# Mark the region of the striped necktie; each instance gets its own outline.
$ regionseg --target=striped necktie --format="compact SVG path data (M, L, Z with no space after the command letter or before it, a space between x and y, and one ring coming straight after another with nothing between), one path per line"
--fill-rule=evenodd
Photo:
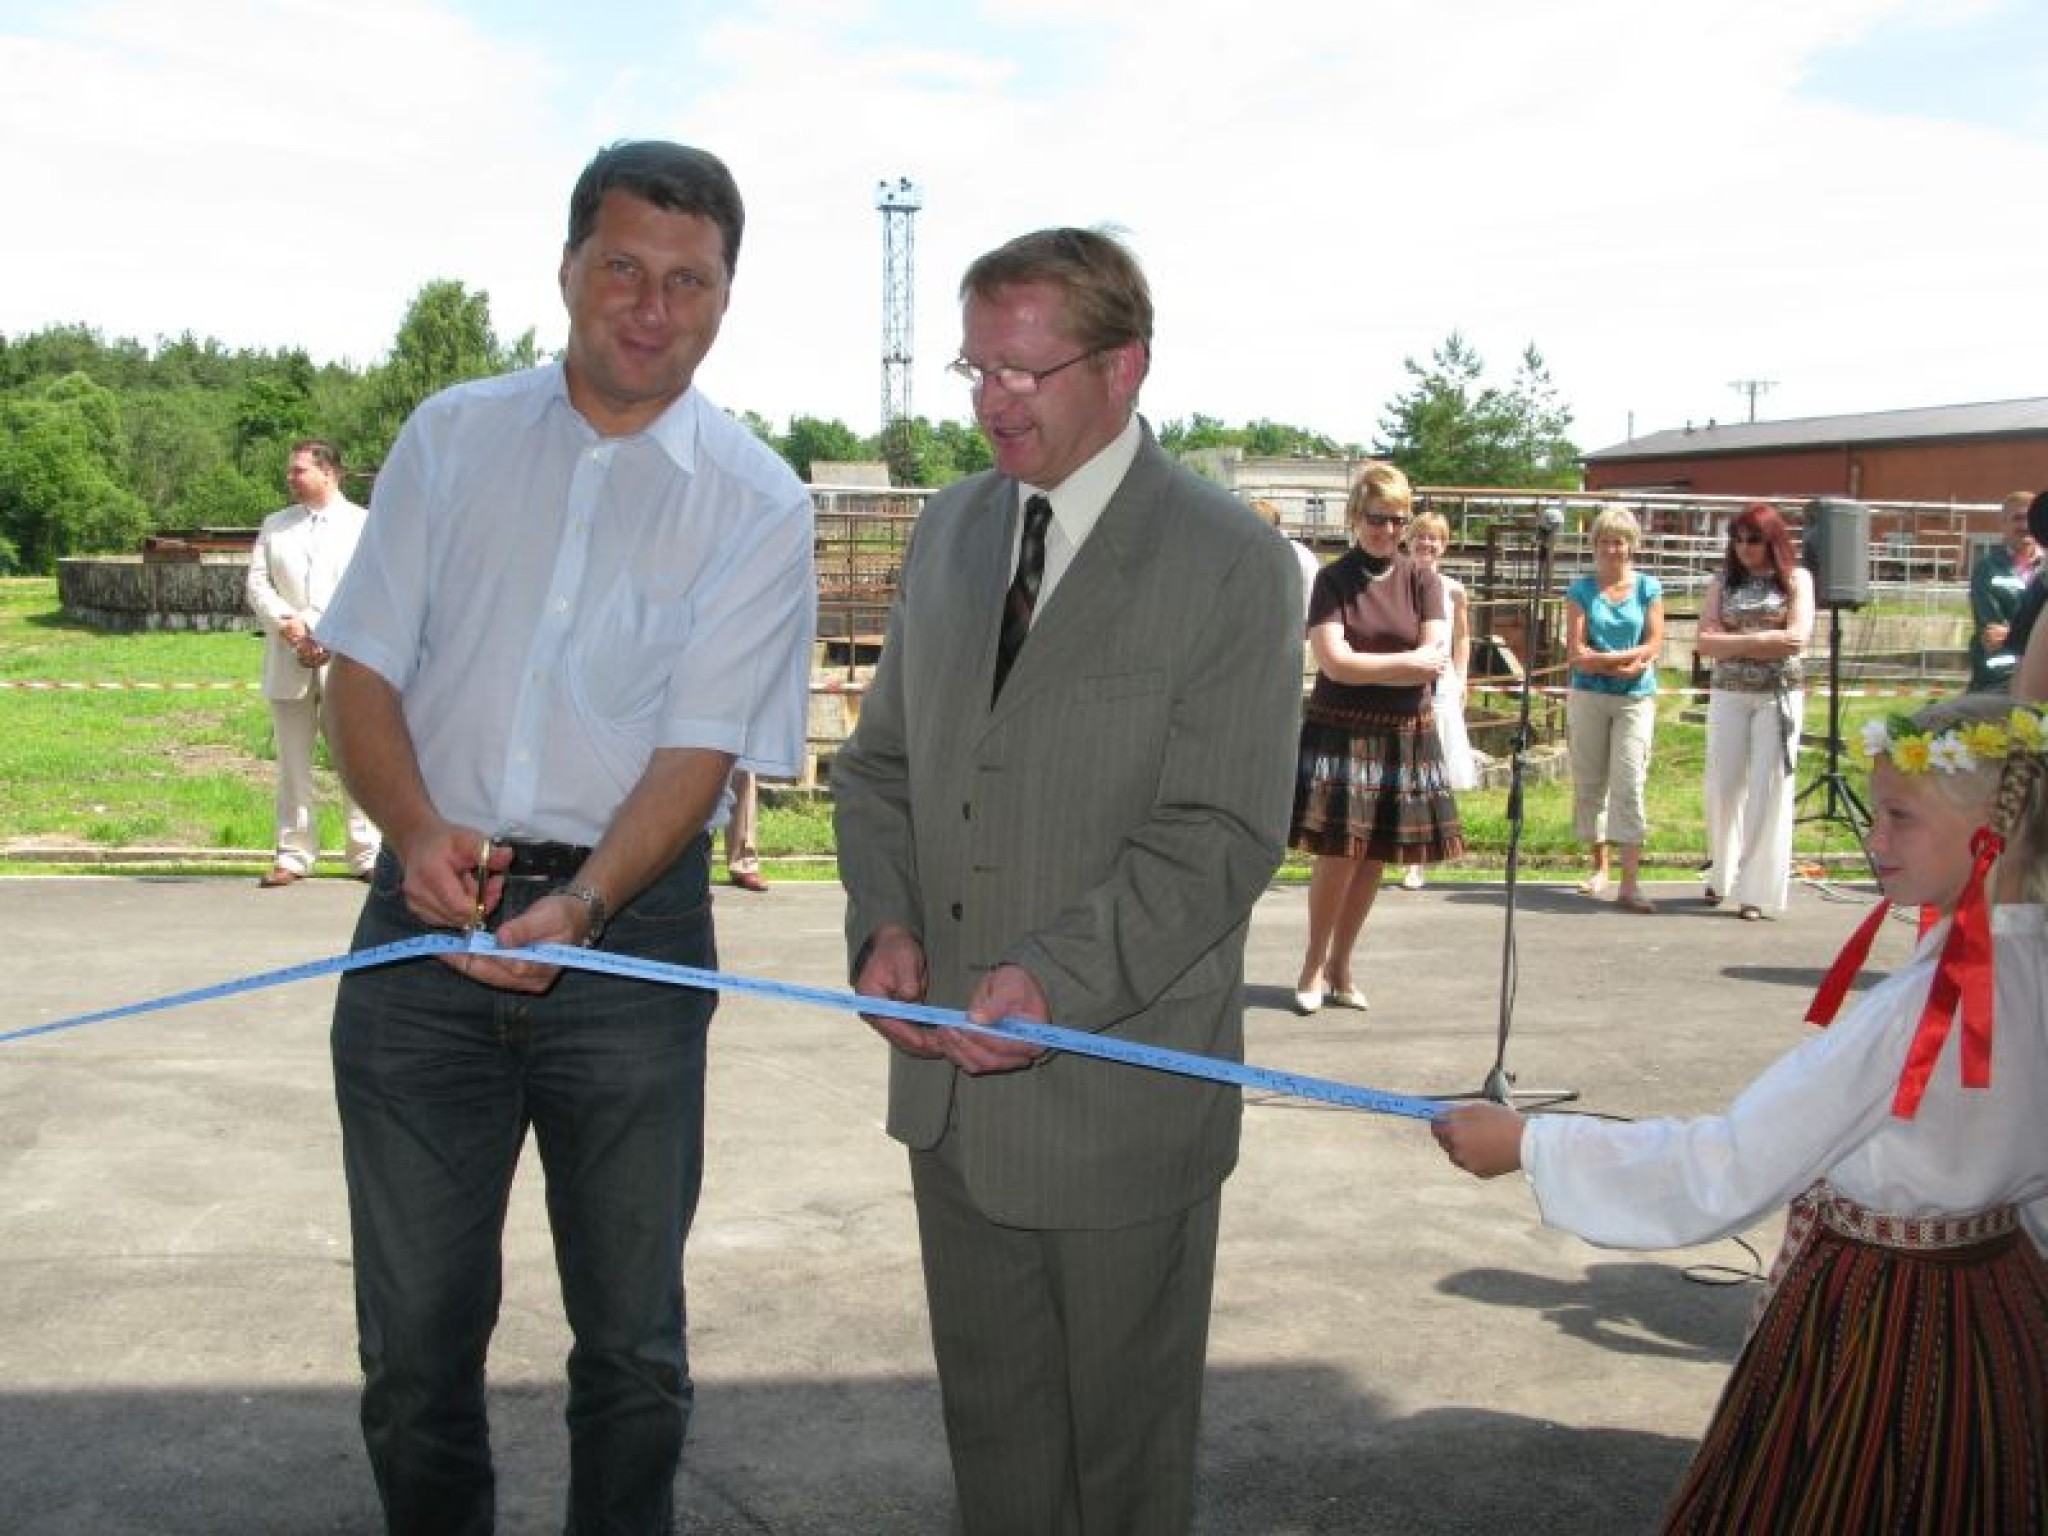
M999 696L1008 674L1027 637L1043 576L1046 530L1052 516L1052 505L1045 496L1033 496L1026 502L1017 569L1006 594L991 699Z

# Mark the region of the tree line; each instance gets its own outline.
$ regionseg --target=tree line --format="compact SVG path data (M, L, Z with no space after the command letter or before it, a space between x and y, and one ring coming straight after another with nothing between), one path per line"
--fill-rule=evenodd
M333 439L344 451L356 500L411 409L442 387L540 362L532 330L506 343L492 328L488 295L437 279L416 294L383 360L363 368L313 363L303 349L236 350L186 334L148 346L72 324L0 339L0 574L47 574L67 555L133 551L148 534L178 530L253 527L283 502L282 472L292 442L311 436ZM1407 358L1408 388L1386 406L1372 449L1267 419L1232 427L1204 414L1159 423L1159 439L1171 451L1232 446L1256 456L1336 456L1390 458L1419 485L1576 486L1578 453L1567 435L1572 421L1532 344L1506 386L1488 385L1480 356L1454 331L1425 364ZM990 450L971 422L909 418L866 437L837 420L795 415L783 431L752 410L738 416L806 479L816 462L883 461L896 485L935 487L990 467Z

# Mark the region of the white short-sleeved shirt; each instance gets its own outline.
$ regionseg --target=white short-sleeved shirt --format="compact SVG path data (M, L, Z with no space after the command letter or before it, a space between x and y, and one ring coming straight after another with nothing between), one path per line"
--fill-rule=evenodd
M770 776L794 775L803 760L815 608L812 501L802 483L768 447L692 388L640 434L602 438L570 404L560 364L456 386L426 401L407 422L377 478L368 524L347 577L317 629L321 643L375 671L398 690L426 787L440 815L498 836L596 843L657 748L694 747L732 753L740 766Z
M1891 1115L1894 1092L1926 999L1947 922L1926 934L1908 965L1873 990L1847 1015L1769 1067L1721 1116L1620 1124L1567 1115L1534 1116L1523 1129L1522 1156L1546 1223L1611 1247L1678 1247L1741 1231L1824 1176L1839 1193L1870 1209L1906 1216L1966 1215L2002 1204L2015 1204L2038 1245L2048 1246L2048 910L2036 904L2005 904L1992 908L1996 987L1991 1082L1985 1089L1960 1084L1960 1021L1951 1026L1915 1119Z

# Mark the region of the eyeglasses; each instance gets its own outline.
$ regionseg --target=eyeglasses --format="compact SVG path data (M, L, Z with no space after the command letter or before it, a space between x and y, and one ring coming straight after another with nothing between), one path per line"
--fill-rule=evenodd
M1756 544L1760 545L1766 542L1765 537L1759 532L1752 530L1736 530L1731 532L1731 542L1739 545Z
M1097 355L1104 349L1093 348L1048 368L1036 370L1017 366L983 367L961 356L947 365L947 371L966 382L972 390L978 391L992 380L1012 395L1029 395L1037 393L1044 380Z
M1397 514L1366 511L1360 518L1363 522L1376 528L1403 528L1411 521L1408 516Z

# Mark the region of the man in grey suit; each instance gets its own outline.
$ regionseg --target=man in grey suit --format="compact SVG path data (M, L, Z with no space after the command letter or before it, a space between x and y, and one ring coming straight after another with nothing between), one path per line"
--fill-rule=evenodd
M965 1008L975 1021L1025 1017L1233 1059L1242 1057L1242 953L1249 912L1282 857L1292 794L1300 695L1300 578L1287 544L1235 499L1171 463L1134 411L1150 360L1152 308L1144 277L1127 249L1104 234L1067 228L1026 235L978 259L962 279L964 338L959 361L997 467L936 495L920 517L872 690L831 774L858 992ZM1236 1162L1241 1106L1235 1089L1032 1048L1024 1043L874 1019L892 1049L889 1131L909 1149L931 1320L962 1522L966 1532L1184 1532L1188 1525L1222 1182Z

